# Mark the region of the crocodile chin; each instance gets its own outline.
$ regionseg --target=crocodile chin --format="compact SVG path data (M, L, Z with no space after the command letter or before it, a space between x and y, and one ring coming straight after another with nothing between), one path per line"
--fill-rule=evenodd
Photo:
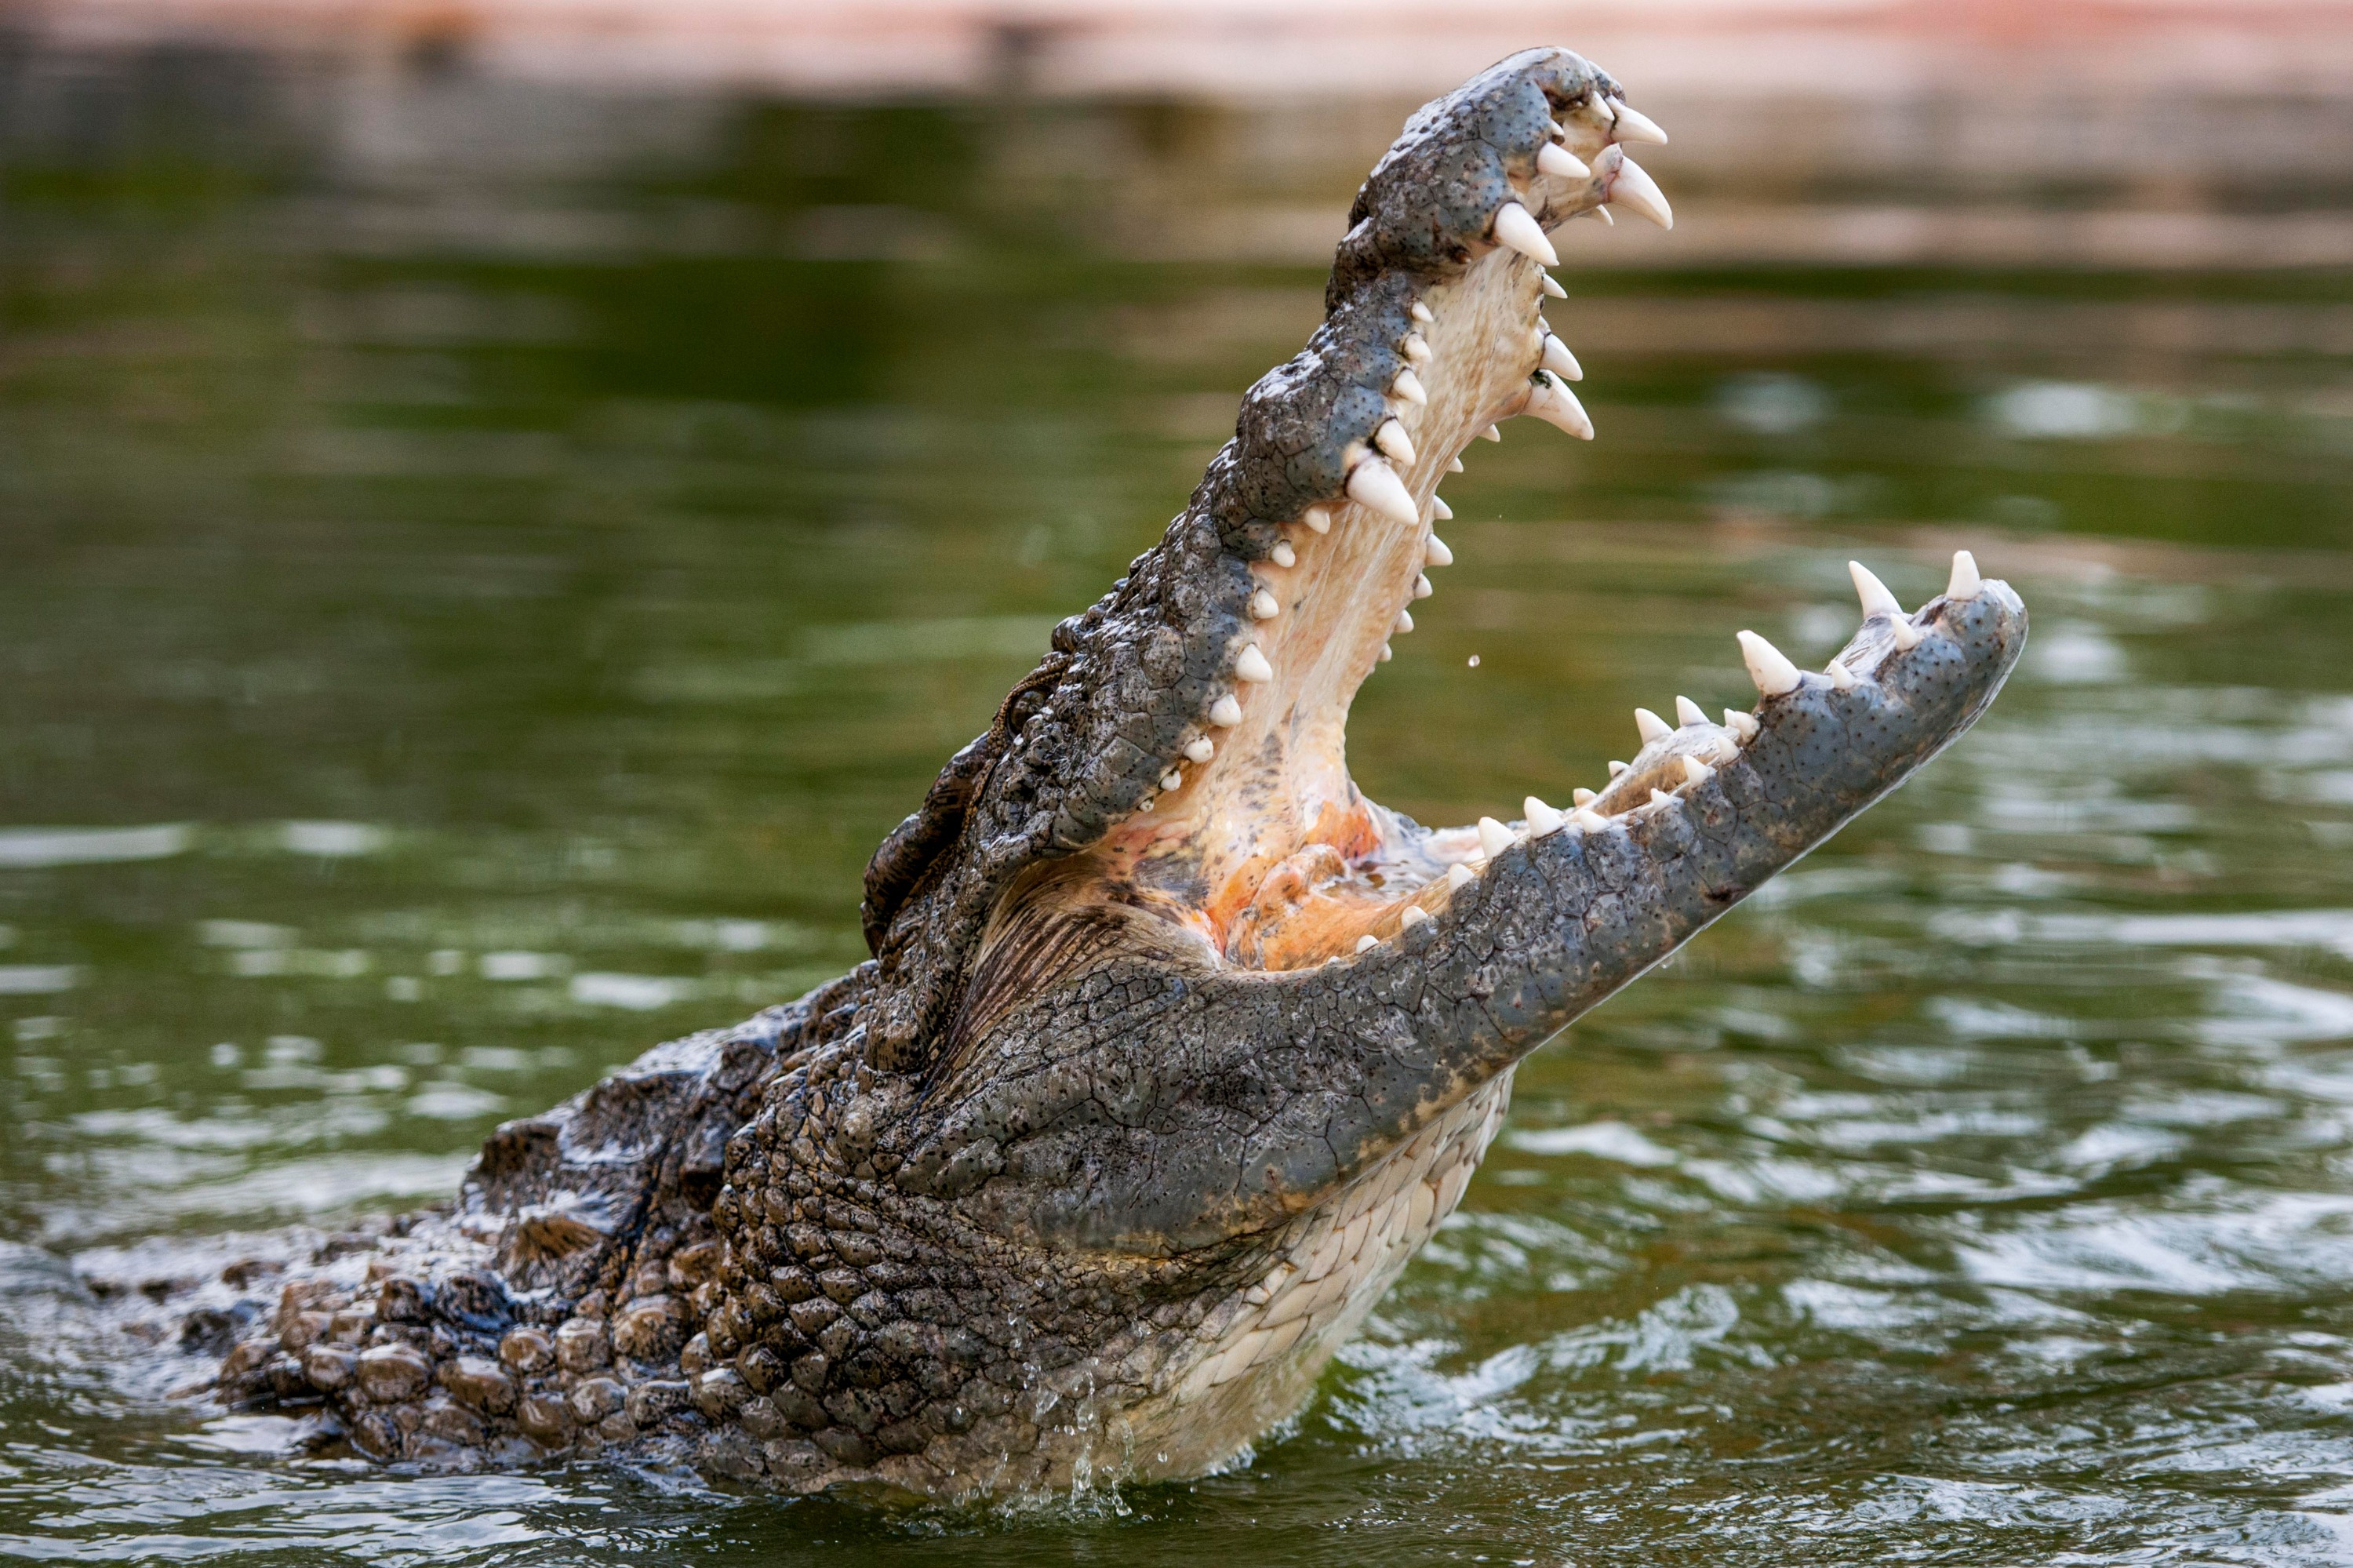
M1738 640L1759 701L1716 722L1679 698L1674 723L1638 711L1644 744L1600 789L1457 827L1428 829L1365 798L1347 775L1346 715L1450 556L1437 486L1470 443L1524 414L1589 439L1574 357L1542 319L1554 227L1613 208L1672 225L1666 201L1624 145L1666 139L1598 68L1562 49L1518 54L1418 112L1358 193L1309 346L1259 382L1188 506L1102 601L1056 629L1051 650L873 857L861 911L872 961L753 1023L665 1046L564 1107L499 1130L449 1214L406 1222L358 1257L294 1267L264 1326L230 1350L216 1387L237 1403L322 1404L360 1451L419 1463L664 1448L719 1474L798 1489L871 1485L945 1496L1198 1474L1228 1460L1305 1399L1321 1368L1457 1202L1503 1115L1515 1064L1884 794L1976 720L2023 650L2027 620L2016 595L1958 555L1947 594L1908 613L1861 567L1862 630L1823 673L1804 672L1752 632Z

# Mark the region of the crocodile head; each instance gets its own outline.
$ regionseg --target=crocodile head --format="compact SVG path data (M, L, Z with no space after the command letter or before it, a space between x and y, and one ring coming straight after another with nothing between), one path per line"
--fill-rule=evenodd
M1553 227L1612 207L1671 223L1666 202L1624 146L1664 138L1603 72L1567 51L1517 54L1418 112L1358 193L1326 289L1327 317L1301 354L1258 382L1189 504L1104 599L1056 630L1050 652L872 859L862 913L874 959L718 1050L682 1042L550 1116L501 1129L448 1226L417 1230L354 1291L290 1287L274 1340L232 1353L227 1388L325 1389L373 1453L511 1434L555 1448L681 1436L717 1470L803 1488L873 1480L927 1493L1069 1485L1090 1475L1185 1476L1220 1463L1299 1404L1325 1361L1455 1203L1500 1119L1514 1064L1891 789L1978 716L2023 648L2021 602L1959 556L1948 592L1909 615L1862 568L1862 628L1823 673L1804 672L1748 632L1739 641L1760 695L1752 711L1641 717L1645 745L1599 792L1430 830L1365 798L1345 766L1347 713L1448 554L1437 488L1468 444L1522 414L1588 438L1574 359L1543 321Z
M1554 227L1615 208L1672 225L1668 204L1626 145L1665 139L1602 70L1562 49L1509 58L1414 116L1356 196L1325 291L1326 318L1302 353L1259 381L1187 507L1104 599L1056 630L1050 652L872 860L863 916L878 965L859 1041L854 1164L902 1202L934 1205L976 1234L1165 1299L1213 1300L1183 1355L1153 1370L1168 1406L1145 1444L1172 1470L1213 1460L1296 1401L1314 1369L1452 1203L1500 1114L1513 1065L1839 828L1962 732L1991 700L2024 644L2019 599L1958 556L1948 593L1909 615L1861 567L1862 630L1823 673L1800 672L1760 637L1738 639L1760 699L1715 723L1684 702L1673 725L1642 713L1643 747L1600 791L1432 830L1367 800L1348 775L1345 731L1352 702L1450 556L1438 488L1469 444L1525 414L1588 440L1593 429L1567 386L1581 371L1544 319ZM787 1139L747 1140L744 1191Z

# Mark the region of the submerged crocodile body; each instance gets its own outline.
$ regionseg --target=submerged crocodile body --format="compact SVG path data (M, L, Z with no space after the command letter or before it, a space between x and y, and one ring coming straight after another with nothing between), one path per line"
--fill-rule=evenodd
M600 1450L683 1458L712 1473L803 1490L856 1485L950 1497L1203 1473L1300 1406L1331 1355L1456 1203L1504 1113L1515 1063L1882 796L1976 719L2022 650L2026 618L2016 596L1958 556L1948 593L1909 615L1862 568L1863 629L1823 673L1800 673L1760 638L1740 638L1760 701L1717 725L1683 702L1675 725L1641 713L1642 750L1568 810L1531 798L1517 821L1430 831L1365 799L1344 764L1346 711L1447 554L1436 487L1471 440L1520 413L1592 434L1566 382L1580 372L1542 318L1552 227L1609 207L1671 222L1664 199L1622 144L1665 140L1602 71L1563 49L1518 54L1418 112L1357 196L1310 345L1258 383L1189 505L1103 599L1056 629L1050 651L872 858L861 915L873 958L837 981L741 1025L665 1045L559 1108L500 1128L452 1205L265 1274L275 1299L245 1319L222 1319L217 1393L236 1405L316 1409L361 1453L392 1461L464 1465Z

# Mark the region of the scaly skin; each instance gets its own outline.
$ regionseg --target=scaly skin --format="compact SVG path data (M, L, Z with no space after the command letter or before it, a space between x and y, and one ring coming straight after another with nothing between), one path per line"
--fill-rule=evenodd
M357 1449L381 1458L459 1465L599 1449L670 1454L733 1478L956 1496L1202 1473L1298 1407L1327 1360L1456 1202L1504 1112L1514 1064L1893 788L1978 717L2020 655L2027 623L2014 594L1958 564L1953 591L1908 617L1865 586L1866 624L1828 674L1799 674L1760 642L1748 660L1764 695L1753 715L1657 726L1634 764L1572 820L1534 800L1522 822L1430 832L1365 800L1346 777L1345 717L1428 568L1451 558L1428 531L1438 479L1489 422L1527 411L1589 434L1566 388L1546 378L1535 229L1654 192L1615 140L1658 139L1595 67L1550 48L1516 55L1418 113L1357 196L1310 346L1259 383L1187 508L1104 599L1056 630L1051 651L873 858L862 912L873 959L744 1026L667 1045L556 1110L499 1129L453 1207L280 1270L274 1309L207 1320L229 1346L216 1386L237 1404L322 1405Z

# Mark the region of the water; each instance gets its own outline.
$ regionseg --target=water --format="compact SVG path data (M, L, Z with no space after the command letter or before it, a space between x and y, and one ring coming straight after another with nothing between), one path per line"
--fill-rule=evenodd
M1852 629L1843 560L1860 553L1915 602L1962 544L2032 605L2035 642L1991 717L1922 778L1524 1069L1510 1126L1467 1198L1293 1425L1219 1478L987 1512L792 1502L593 1467L428 1478L289 1459L281 1425L165 1401L166 1358L94 1335L67 1262L79 1249L374 1213L444 1194L479 1139L669 1035L749 1013L853 962L862 859L1069 612L1098 594L1181 501L1249 382L1314 319L1317 275L1275 263L1139 260L1076 242L1053 176L1007 169L1041 130L944 111L493 99L526 135L438 162L307 144L301 81L241 96L231 57L134 72L54 66L0 178L0 1556L240 1563L957 1562L2318 1563L2353 1557L2353 281L2342 277L1608 270L1606 235L1580 225L1559 328L1585 358L1597 445L1517 428L1450 485L1457 565L1357 706L1351 754L1369 789L1423 820L1456 821L1588 782L1633 744L1631 706L1746 701L1730 633L1747 625L1818 661ZM513 149L607 147L557 167ZM1123 199L1182 216L1182 187Z

